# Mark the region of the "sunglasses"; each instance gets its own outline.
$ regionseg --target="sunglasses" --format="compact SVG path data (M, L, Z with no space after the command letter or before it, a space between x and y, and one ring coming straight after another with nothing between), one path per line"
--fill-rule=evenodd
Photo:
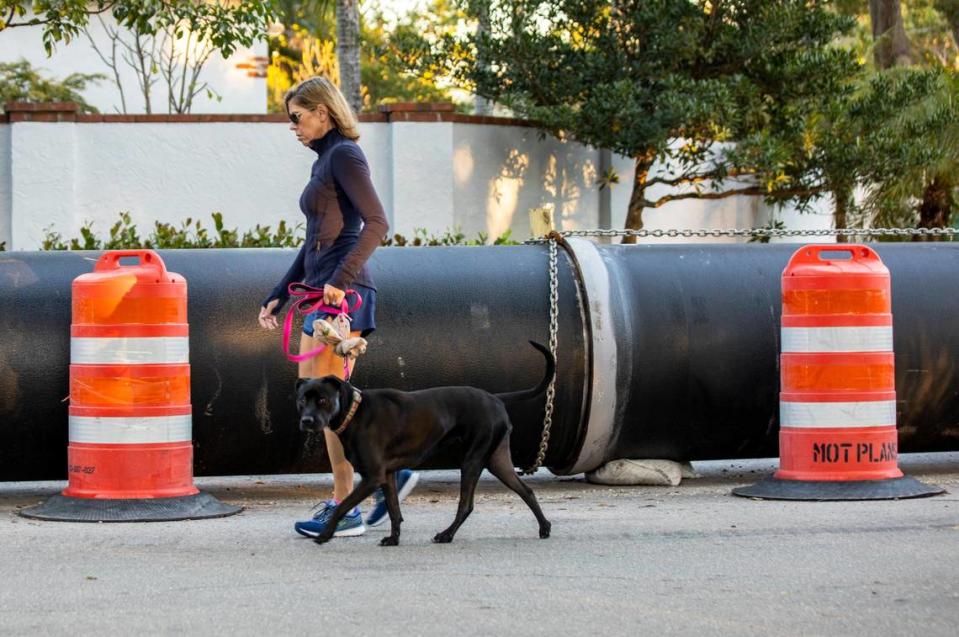
M290 111L288 114L290 121L295 125L299 125L302 118L303 113L298 113ZM308 110L312 111L317 109L316 108Z

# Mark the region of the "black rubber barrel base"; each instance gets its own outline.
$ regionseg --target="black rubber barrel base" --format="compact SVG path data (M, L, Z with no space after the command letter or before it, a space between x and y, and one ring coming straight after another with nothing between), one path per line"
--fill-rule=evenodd
M944 489L936 485L927 485L909 476L899 478L880 480L854 481L815 481L785 480L769 477L754 485L733 489L732 493L738 496L765 499L815 501L871 500L901 499L926 497L945 493Z
M223 503L208 493L201 492L196 495L168 498L120 499L98 499L69 497L58 494L39 505L23 509L18 513L24 517L52 521L85 522L159 522L223 517L239 513L244 508Z

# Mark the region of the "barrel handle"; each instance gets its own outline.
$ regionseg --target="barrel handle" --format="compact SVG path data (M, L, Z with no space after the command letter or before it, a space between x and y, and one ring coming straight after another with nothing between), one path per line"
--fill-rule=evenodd
M881 262L877 253L869 247L861 244L812 244L803 247L795 253L789 264L790 265L814 263L836 263L857 261L862 262ZM829 258L828 255L823 256L823 252L832 253L850 253L850 258Z
M94 272L111 271L126 267L135 267L152 268L156 270L159 277L164 277L167 271L164 263L161 257L155 251L146 249L138 249L134 250L113 250L103 253L95 264ZM120 263L120 259L126 257L135 257L139 259L139 263L135 265L125 265Z

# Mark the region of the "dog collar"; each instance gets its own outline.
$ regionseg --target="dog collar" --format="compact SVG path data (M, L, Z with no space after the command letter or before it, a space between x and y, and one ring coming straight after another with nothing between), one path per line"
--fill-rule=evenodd
M352 420L362 400L362 393L357 389L353 387L353 399L350 407L344 420L338 428L333 432L337 435L340 435L345 430Z

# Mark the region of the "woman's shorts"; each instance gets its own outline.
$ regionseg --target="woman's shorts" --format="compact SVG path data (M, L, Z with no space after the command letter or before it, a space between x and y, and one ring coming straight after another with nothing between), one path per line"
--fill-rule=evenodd
M351 321L351 331L359 331L362 337L366 337L376 329L375 323L376 293L374 289L355 284L351 287L362 297L362 306L350 315ZM321 311L313 311L304 318L303 333L312 337L314 333L312 324L318 319L323 318L327 315ZM356 303L354 294L349 294L346 299L351 307Z

